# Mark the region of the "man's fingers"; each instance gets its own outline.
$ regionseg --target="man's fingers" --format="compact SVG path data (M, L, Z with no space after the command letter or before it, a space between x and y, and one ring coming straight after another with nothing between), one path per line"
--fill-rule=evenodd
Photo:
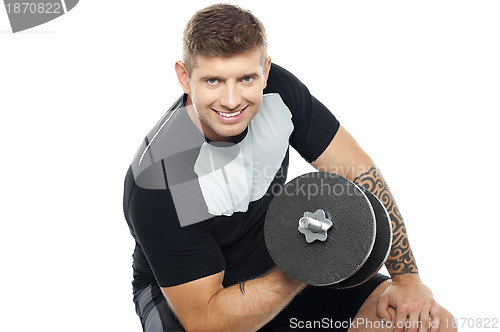
M405 327L407 332L417 332L421 324L419 320L420 316L419 313L421 313L417 310L410 312L408 319L408 322L407 322Z
M437 304L434 304L430 309L430 315L432 320L430 326L431 327L430 332L437 332L439 328L440 320L440 313L439 308Z
M377 310L377 314L386 321L390 321L393 319L392 318L389 311L389 302L382 296L379 300Z
M408 309L406 304L402 304L396 311L396 318L394 324L395 329L393 329L397 332L403 332L405 329L405 325L408 315L407 313Z
M420 317L421 325L419 331L420 332L428 332L430 327L431 319L430 310L431 306L429 305L423 307L420 313Z

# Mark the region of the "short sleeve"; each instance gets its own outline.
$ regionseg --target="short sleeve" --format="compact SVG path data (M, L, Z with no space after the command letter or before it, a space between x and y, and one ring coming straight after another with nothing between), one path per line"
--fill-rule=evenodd
M210 231L210 220L203 221L189 226L181 227L178 220L174 204L169 189L144 189L134 184L129 197L128 208L128 217L137 242L142 249L160 287L167 287L181 284L223 271L225 267L224 259L221 251Z
M321 102L311 95L306 86L295 76L283 68L275 64L272 64L267 86L263 93L279 93L284 102L291 111L294 128L293 132L290 138L290 143L300 154L306 161L311 162L317 159L327 147L339 129L340 123L332 113Z

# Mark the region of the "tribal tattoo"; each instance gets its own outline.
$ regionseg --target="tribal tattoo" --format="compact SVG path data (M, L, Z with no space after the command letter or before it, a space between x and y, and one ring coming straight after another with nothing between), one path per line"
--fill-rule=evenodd
M246 281L239 284L239 286L240 290L243 295L245 295L245 285Z
M409 243L407 234L403 219L401 215L398 207L386 183L379 170L374 165L366 172L354 179L354 183L367 189L380 199L389 214L392 223L393 235L393 243L386 264L387 269L391 276L398 274L413 273L418 273L418 269Z

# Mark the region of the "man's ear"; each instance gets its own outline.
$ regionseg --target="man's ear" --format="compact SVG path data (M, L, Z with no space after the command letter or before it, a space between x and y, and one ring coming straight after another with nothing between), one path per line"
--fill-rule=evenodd
M190 94L190 91L191 93L189 82L189 76L184 63L178 60L175 64L175 70L180 84L185 94Z
M271 58L269 55L267 59L264 67L264 88L268 87L267 86L267 81L269 76L269 72L271 67Z

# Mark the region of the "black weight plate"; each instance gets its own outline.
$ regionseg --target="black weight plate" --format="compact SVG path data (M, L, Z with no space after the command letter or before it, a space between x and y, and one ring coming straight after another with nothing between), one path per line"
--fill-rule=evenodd
M347 288L356 286L361 284L368 280L380 270L386 260L392 245L392 226L390 218L385 208L378 198L373 193L362 187L362 189L372 205L375 214L376 222L376 234L375 243L367 260L359 270L353 275L347 279L339 283L334 284L329 287L333 288Z
M306 284L320 286L330 285L342 281L354 274L366 260L374 244L375 238L375 217L371 205L362 190L347 179L335 174L324 172L314 172L297 177L285 185L272 201L267 213L264 231L266 244L271 256L278 267L291 277ZM323 209L329 216L334 225L328 232L328 237L326 241L315 241L311 243L307 243L304 235L298 231L298 222L305 212L314 212L318 209Z

